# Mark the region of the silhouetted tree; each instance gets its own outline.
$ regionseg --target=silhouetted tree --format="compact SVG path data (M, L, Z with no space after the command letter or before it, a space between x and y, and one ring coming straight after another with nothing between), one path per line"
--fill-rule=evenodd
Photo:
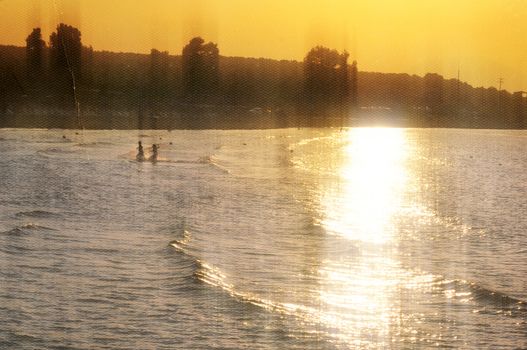
M431 114L437 116L443 113L444 107L444 81L443 77L437 74L432 74L430 73L425 75L424 80L425 89L424 96L424 104L429 110Z
M148 98L148 104L150 115L153 119L149 121L153 124L149 127L154 128L158 112L161 108L161 106L168 96L169 90L169 55L168 51L162 52L152 48L150 56L149 81L147 94ZM139 122L141 128L144 127L142 119Z
M94 51L91 45L88 47L82 47L82 54L81 59L82 65L81 74L84 85L92 86L94 77Z
M216 44L211 42L205 43L201 37L197 37L190 40L190 42L183 48L182 55L183 83L184 91L187 96L196 97L209 97L215 94L219 84L219 51Z
M353 110L357 110L358 106L358 72L357 61L353 61L350 71L350 105Z
M41 28L34 28L30 35L26 39L26 52L27 70L27 74L29 79L34 79L42 74L43 68L44 55L45 47L45 43L42 39Z
M67 75L71 76L71 79L78 81L81 79L81 58L82 52L81 33L77 28L62 23L57 26L57 31L51 34L50 39L50 53L51 65L55 73L60 76Z
M258 58L220 57L216 46L196 37L187 45L184 56L171 56L155 50L148 55L128 53L99 52L82 46L82 91L72 100L72 77L67 67L74 67L75 57L72 48L80 46L80 32L62 24L52 36L52 48L43 47L43 74L49 62L54 69L38 86L28 83L35 80L23 78L33 61L38 68L38 49L29 51L28 47L42 47L37 30L27 37L26 47L0 46L0 125L20 125L73 127L72 101L81 103L84 118L94 127L109 128L126 125L131 128L152 128L151 116L159 116L160 128L166 116L173 115L171 127L203 127L202 120L194 119L198 115L233 116L223 123L223 118L216 118L207 126L230 127L254 127L265 120L287 120L287 123L273 125L299 125L306 111L331 114L332 119L316 121L320 125L334 125L341 106L366 106L362 113L389 118L403 115L409 126L479 127L491 128L500 127L514 128L527 126L527 97L494 88L474 88L467 83L433 74L423 77L401 73L358 72L356 64L346 65L347 54L324 48L314 48L303 62L274 60ZM184 90L188 97L214 98L213 103L191 106L185 103L193 100L173 98L182 95ZM53 91L49 87L59 83L67 89ZM68 66L65 56L66 50L71 62ZM310 109L305 110L294 108L307 105ZM54 59L48 59L51 50ZM144 116L144 124L138 116Z
M341 113L343 107L347 105L347 101L349 93L349 85L347 60L350 55L346 52L341 53L321 46L317 46L309 51L304 60L305 90L306 103L310 105L310 113L326 113L330 109L336 109Z
M6 68L0 67L0 127L6 126L7 119L7 115L8 108L12 102L14 105L17 97L25 93L24 89L21 84L17 77L10 68Z
M526 111L527 107L526 105L525 96L526 92L522 91L518 91L513 94L515 119L514 126L519 129L523 129L525 127Z
M150 90L152 94L159 96L166 95L168 91L169 69L169 55L168 51L162 52L152 48L150 56L150 69L149 73L150 85Z
M59 103L61 108L65 109L66 113L61 116L60 127L82 127L82 121L80 118L80 103L78 97L77 90L78 84L81 79L81 61L82 53L81 32L76 28L62 23L57 26L57 30L50 35L50 53L51 77L54 84L59 95L55 101ZM75 114L76 120L70 117Z
M349 75L349 69L347 62L349 55L345 50L340 56L340 62L337 67L333 68L335 69L337 89L336 94L336 109L340 115L341 118L347 115L350 104L349 103L350 90Z

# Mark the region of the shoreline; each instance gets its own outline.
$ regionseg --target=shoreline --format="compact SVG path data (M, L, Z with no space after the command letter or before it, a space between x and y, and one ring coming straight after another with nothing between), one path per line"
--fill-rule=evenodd
M120 130L124 131L131 130L165 130L169 131L176 130L261 130L319 128L377 128L440 129L508 130L527 130L525 127L516 127L489 125L485 123L478 124L460 123L452 124L417 122L406 119L374 118L349 118L343 122L337 119L320 122L311 122L305 118L300 117L294 118L294 124L291 120L279 121L270 118L247 120L240 122L234 122L228 118L214 117L194 119L187 118L169 119L158 118L154 123L147 123L139 128L136 121L127 120L121 121L110 121L102 123L87 120L82 127L70 121L64 122L57 118L59 120L42 120L38 122L21 117L17 117L15 122L0 123L0 130L17 129L62 130Z

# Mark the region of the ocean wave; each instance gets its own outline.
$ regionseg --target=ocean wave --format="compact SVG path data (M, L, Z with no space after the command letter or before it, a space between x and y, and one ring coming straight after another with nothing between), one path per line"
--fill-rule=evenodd
M53 145L59 144L72 143L75 141L68 139L58 139L60 140L54 139L40 140L31 138L29 139L12 139L10 140L24 143L39 144L55 144Z
M247 303L272 312L277 312L286 315L299 317L307 319L312 319L319 316L318 310L302 305L291 303L285 303L274 301L270 299L261 297L253 293L239 290L232 284L227 281L227 276L218 268L205 262L200 261L200 268L195 272L194 276L200 281L209 285L220 289L227 293L232 297L243 303Z
M212 156L204 156L199 158L195 160L177 159L169 159L165 157L159 156L155 162L157 164L176 164L199 165L207 165L226 174L230 174L230 171L218 163L216 159ZM131 152L119 155L118 158L127 160L131 162L146 163L151 163L153 162L147 159L144 161L139 162L136 160L136 156L135 152Z
M441 291L447 298L451 298L461 303L471 302L477 306L475 312L483 312L508 315L512 317L517 316L524 317L527 312L527 301L515 297L507 294L484 287L474 282L466 281L461 279L451 280L447 280L439 276L429 283L433 286L439 287ZM230 283L227 275L218 267L204 261L198 260L199 268L195 271L194 275L198 280L211 286L222 290L241 302L251 304L272 312L277 312L286 315L298 317L304 320L315 320L325 323L325 315L320 313L320 310L304 305L299 304L275 301L266 297L262 297L254 293L242 290L232 283Z
M88 253L93 253L105 255L114 255L120 252L119 251L118 249L106 248L95 247L97 248L86 247L88 248L84 248L84 251Z
M18 235L26 233L22 229L17 227L17 228L12 229L8 231L3 232L4 235Z
M79 147L93 147L104 146L108 146L115 145L115 143L103 141L96 141L96 142L78 143L74 146Z
M26 234L32 231L55 231L55 229L48 227L35 224L31 223L26 223L28 224L21 225L14 228L8 231L4 232L4 234L9 235L17 235Z
M74 150L66 148L47 148L49 149L42 150L38 150L36 153L44 157L52 157L56 156L65 155L77 154L79 150Z
M326 140L332 140L334 139L334 135L330 135L328 136L320 136L316 137L308 138L303 139L295 143L292 143L291 146L302 146L307 145L311 143Z
M230 174L230 171L226 168L218 163L218 160L212 155L206 155L208 156L203 156L194 161L190 160L177 160L173 161L174 163L187 164L197 164L208 165L226 174Z
M491 307L495 312L500 313L506 311L513 313L521 312L522 314L527 312L527 301L515 297L483 286L477 283L460 279L450 280L444 280L440 281L441 287L445 289L451 297L457 297L474 301L486 307ZM485 310L489 312L493 310Z
M17 217L23 217L42 218L60 218L61 216L60 214L42 210L35 210L33 211L29 211L19 212L14 215Z
M31 223L28 223L20 226L21 229L30 230L55 230L52 228L35 224Z
M180 239L169 242L169 245L184 253L186 253L186 255L193 256L186 249L189 242L191 238L191 235L189 231L183 229L182 236Z

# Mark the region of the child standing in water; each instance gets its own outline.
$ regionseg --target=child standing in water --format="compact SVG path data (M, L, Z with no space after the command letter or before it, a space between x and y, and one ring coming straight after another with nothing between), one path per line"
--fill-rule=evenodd
M137 146L138 152L136 156L136 160L139 161L144 161L144 152L143 148L142 143L141 141L138 141L138 148Z
M157 161L158 153L158 148L159 146L155 144L153 144L152 147L152 154L149 159L150 161L155 162Z

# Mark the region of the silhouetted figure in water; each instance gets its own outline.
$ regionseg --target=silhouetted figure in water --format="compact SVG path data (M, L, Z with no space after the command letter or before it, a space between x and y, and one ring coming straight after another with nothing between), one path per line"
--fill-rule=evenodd
M143 147L141 141L138 141L138 148L137 146L138 152L136 156L136 160L139 161L144 161L145 158L144 153Z
M155 162L157 161L158 153L158 145L154 144L152 146L152 154L149 159L150 161Z

